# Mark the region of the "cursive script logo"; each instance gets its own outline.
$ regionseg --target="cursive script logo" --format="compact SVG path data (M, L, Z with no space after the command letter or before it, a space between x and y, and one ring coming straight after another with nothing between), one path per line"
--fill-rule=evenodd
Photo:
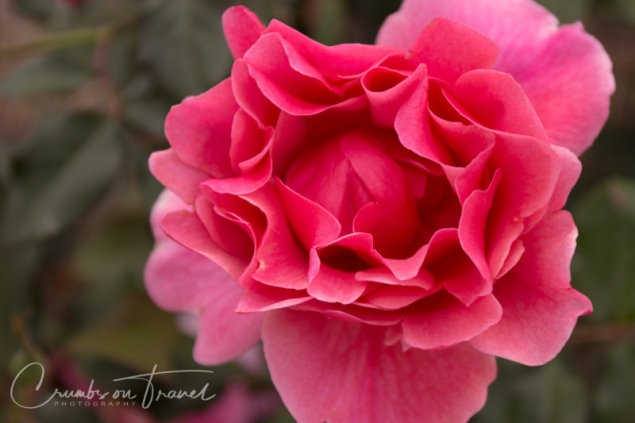
M82 401L88 405L98 406L115 405L120 405L122 400L130 400L133 406L136 402L137 396L129 390L117 390L113 392L102 391L94 388L94 379L90 383L88 389L80 389L61 391L57 387L51 396L42 403L32 406L28 406L21 404L15 399L14 392L15 387L22 374L28 369L36 365L41 371L39 381L35 388L37 393L40 389L45 377L45 369L42 364L35 362L24 367L16 376L11 386L10 395L14 403L23 409L36 409L44 406L56 398L68 400L72 399L77 400L78 404L82 406ZM131 376L112 380L115 382L137 380L144 382L146 387L141 402L142 408L147 409L155 402L162 398L173 399L180 399L187 398L208 401L214 398L216 394L207 396L208 384L207 382L201 390L182 391L171 390L167 392L155 388L153 381L154 375L161 375L181 373L197 373L212 374L212 371L204 370L182 370L157 372L157 364L150 373ZM66 406L66 401L61 404ZM56 406L59 401L54 402ZM130 404L125 401L125 405Z

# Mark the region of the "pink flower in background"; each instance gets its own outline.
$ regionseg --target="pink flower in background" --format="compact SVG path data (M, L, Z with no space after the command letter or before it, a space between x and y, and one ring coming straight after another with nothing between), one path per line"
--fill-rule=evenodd
M262 339L270 374L287 407L299 423L466 422L485 402L488 385L496 378L494 355L534 366L552 360L568 339L578 316L591 312L590 300L570 287L569 264L575 248L576 228L568 212L561 210L582 169L576 156L591 144L605 122L614 85L610 61L600 44L577 24L559 27L556 18L530 0L408 0L381 28L377 45L322 46L275 20L266 27L244 6L227 10L223 22L228 43L236 59L230 79L172 109L165 126L172 149L153 154L149 167L166 188L151 216L157 244L145 273L149 294L165 310L199 315L195 359L210 366L232 360Z
M211 405L202 411L194 412L176 418L169 421L169 423L254 423L270 415L280 407L280 401L275 392L263 392L258 394L250 393L245 385L239 382L233 382L227 389L218 399L214 399Z

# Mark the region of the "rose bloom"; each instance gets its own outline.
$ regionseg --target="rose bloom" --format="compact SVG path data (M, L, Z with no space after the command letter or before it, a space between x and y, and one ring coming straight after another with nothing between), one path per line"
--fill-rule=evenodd
M151 215L157 243L145 273L150 296L165 310L197 314L200 326L193 355L202 364L214 365L231 360L261 340L272 379L288 409L299 423L381 423L465 422L484 405L488 386L496 376L495 356L534 366L549 362L562 349L579 316L592 312L590 300L570 287L570 267L577 231L569 213L561 210L582 169L576 155L589 147L605 122L614 85L610 60L600 44L577 24L561 26L544 8L529 0L408 0L383 25L376 45L323 46L275 20L266 27L245 7L230 8L222 18L228 43L236 59L230 77L207 92L173 108L166 121L166 134L172 148L150 157L151 172L167 187Z

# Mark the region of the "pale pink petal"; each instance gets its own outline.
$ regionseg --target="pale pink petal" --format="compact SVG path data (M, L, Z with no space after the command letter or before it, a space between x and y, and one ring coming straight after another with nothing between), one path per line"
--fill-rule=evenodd
M545 128L550 141L555 144L569 149L578 155L585 151L593 142L606 122L609 112L610 98L615 90L615 82L612 72L611 60L600 43L584 31L581 23L565 26L547 42L537 59L524 69L513 74L526 92Z
M608 115L609 99L615 88L611 60L597 40L584 32L581 24L566 25L559 29L557 19L539 4L531 0L473 0L468 2L463 0L404 0L400 10L388 18L378 35L378 44L392 46L405 51L409 50L422 30L437 17L443 17L465 24L495 41L500 47L500 55L495 69L509 73L521 84L535 108L552 143L566 147L579 154L591 144L604 124Z
M570 263L575 247L576 229L569 212L559 212L548 217L522 239L526 250L519 262L512 270L495 285L494 294L503 307L503 317L499 323L471 341L472 345L484 352L529 365L541 365L551 360L559 353L571 334L579 316L591 313L592 306L589 300L570 286Z
M223 283L209 283L207 289L214 291L214 295L200 308L199 331L194 348L194 358L200 364L213 366L225 363L237 357L252 348L260 339L261 326L266 313L239 314L236 311L242 292L234 280Z
M242 291L234 280L219 266L209 259L196 252L185 248L166 238L160 238L147 264L145 271L145 283L149 294L156 304L166 310L174 312L186 312L199 316L199 329L194 354L196 360L203 364L214 365L229 361L246 351L259 341L263 314L240 315L235 312Z
M268 314L263 330L265 354L273 380L285 404L299 423L385 423L389 422L410 423L432 422L437 423L466 422L485 402L487 386L495 379L495 363L493 359L464 345L441 351L422 351L414 349L404 352L399 345L389 347L384 344L385 331L355 323L347 323L337 319L330 320L317 313L282 311Z
M160 226L170 238L187 248L199 253L218 264L234 278L236 279L242 274L248 263L245 259L231 255L218 246L214 241L200 219L196 214L185 211L177 211L167 215L161 222Z
M169 239L169 238L160 227L160 222L169 214L176 211L185 210L190 210L192 207L185 203L175 194L169 190L165 189L159 196L152 208L150 219L150 223L153 234L157 243Z
M159 182L176 194L184 201L188 204L193 204L200 193L199 184L204 181L210 178L208 174L202 171L187 165L182 161L178 157L172 149L156 152L150 156L149 163L150 170Z

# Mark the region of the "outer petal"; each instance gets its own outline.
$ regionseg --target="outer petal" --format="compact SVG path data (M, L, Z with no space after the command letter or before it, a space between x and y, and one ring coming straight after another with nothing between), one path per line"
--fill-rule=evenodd
M173 150L169 150L159 151L152 154L149 160L149 166L152 173L163 185L167 187L176 194L184 201L189 204L193 204L200 193L199 184L205 180L209 179L209 175L204 172L189 166L180 160Z
M228 9L223 16L223 28L231 51L236 59L242 58L247 51L258 39L265 29L264 25L262 24L257 16L247 8L243 6L236 6Z
M206 172L214 177L220 178L233 175L229 157L229 153L231 142L231 130L235 113L239 110L234 98L230 79L226 79L215 87L197 97L187 99L178 106L174 106L167 117L165 125L166 136L179 158L188 165Z
M591 144L606 120L608 114L609 98L615 88L610 59L598 41L584 32L580 24L568 25L558 29L558 20L540 5L530 0L473 0L468 2L463 0L405 0L400 10L388 18L378 35L378 44L396 47L406 51L412 46L420 32L435 18L442 17L460 22L486 35L499 45L501 53L495 68L511 74L522 85L543 123L551 142L564 146L579 154Z
M421 33L412 48L412 60L426 64L431 77L440 78L452 83L462 74L475 69L491 69L496 62L499 52L499 47L491 40L470 28L454 21L438 18L431 22Z
M568 339L576 323L578 316L591 313L592 305L587 298L570 287L570 263L575 247L577 232L569 212L559 212L548 217L523 239L526 250L517 266L495 285L494 294L503 307L503 316L500 322L470 342L479 350L528 365L541 365L554 358Z
M468 340L482 333L500 320L502 313L501 306L493 295L487 295L476 300L468 307L447 293L442 292L425 299L411 307L411 313L407 315L402 324L404 340L407 344L417 348L426 349L437 349L455 345Z
M234 280L219 266L204 256L183 247L168 239L163 235L158 241L145 269L145 283L150 296L161 307L169 311L187 312L200 316L199 332L194 352L195 359L202 364L212 365L221 364L234 358L251 348L260 338L260 330L263 318L262 314L243 315L234 313L242 292ZM155 208L153 215L163 214L163 210L169 211L170 205L178 205L179 200L171 193L167 192Z
M464 345L441 351L424 351L413 349L403 353L401 346L384 346L385 331L359 324L327 319L318 313L281 311L268 314L263 330L265 354L273 380L286 405L299 423L384 423L388 422L411 423L450 423L465 422L484 405L487 387L495 377L495 363L492 358L478 353Z

